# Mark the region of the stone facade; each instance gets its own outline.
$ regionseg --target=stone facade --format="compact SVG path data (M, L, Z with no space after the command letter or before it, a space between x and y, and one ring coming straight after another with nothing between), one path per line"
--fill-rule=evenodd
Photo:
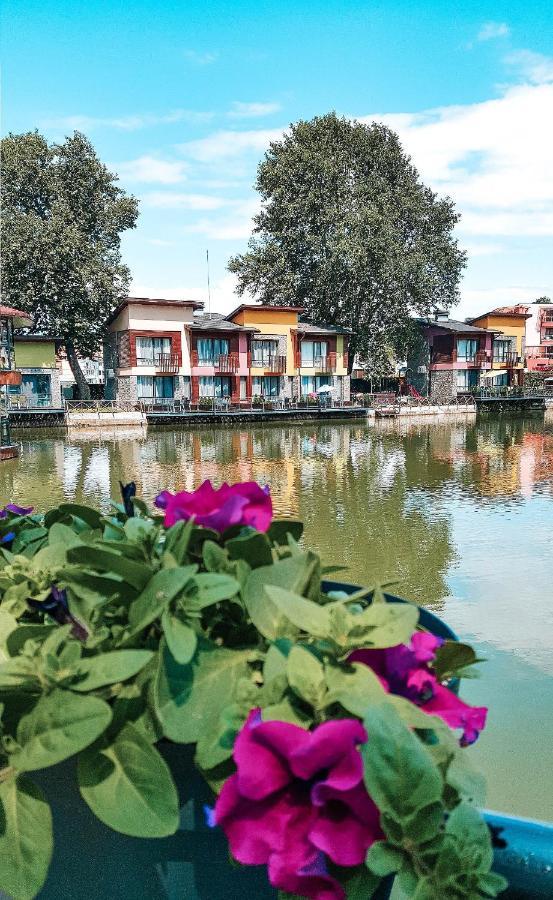
M432 371L430 377L430 396L432 400L440 404L447 404L457 396L456 378L456 374L454 370L442 370L440 371Z

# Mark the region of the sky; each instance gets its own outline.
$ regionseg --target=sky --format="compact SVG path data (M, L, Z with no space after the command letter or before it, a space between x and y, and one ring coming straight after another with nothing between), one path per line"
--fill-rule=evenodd
M227 312L238 304L233 276L225 270L230 256L245 250L258 200L254 187L256 167L270 141L278 139L292 122L333 111L368 123L381 120L396 130L425 182L441 195L451 195L462 215L457 234L470 259L461 284L461 303L452 313L461 319L497 306L553 293L553 4L548 0L388 0L356 2L349 0L225 0L172 2L165 0L87 0L3 0L2 132L21 132L37 128L51 140L60 140L77 128L90 138L103 161L119 175L122 186L141 200L137 228L123 236L123 256L132 273L133 295L207 300L206 249L210 256L211 310Z

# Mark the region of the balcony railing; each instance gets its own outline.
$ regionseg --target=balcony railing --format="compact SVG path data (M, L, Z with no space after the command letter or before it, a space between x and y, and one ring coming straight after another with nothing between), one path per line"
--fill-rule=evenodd
M518 364L521 360L518 354L514 351L507 351L498 354L494 354L493 361L495 363L500 363L507 367L512 367Z
M466 363L477 366L484 366L491 362L490 357L485 350L478 350L471 354L467 354L463 356L459 355L456 349L448 352L433 351L431 355L431 364L438 364L442 363L451 364L457 362L462 363Z
M286 371L286 355L272 355L261 357L257 357L253 354L251 362L251 366L257 368L262 368L267 374L275 373L280 374Z
M238 354L231 354L227 355L221 355L215 360L214 365L216 371L223 373L234 373L238 371L239 367L239 363Z
M333 372L336 367L336 362L335 357L329 356L322 357L315 357L313 366L316 371L326 373Z
M153 357L137 357L135 365L155 368L158 371L164 373L173 373L178 371L179 365L179 357L175 354L159 354Z

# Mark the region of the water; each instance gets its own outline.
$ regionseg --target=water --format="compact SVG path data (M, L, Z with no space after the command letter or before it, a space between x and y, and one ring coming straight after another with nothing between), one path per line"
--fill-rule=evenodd
M314 424L231 429L219 427L194 431L71 433L20 432L21 459L0 464L0 499L35 505L39 511L62 501L76 500L106 506L109 497L118 495L118 480L136 480L139 494L151 501L160 489L192 489L206 478L232 481L253 479L270 483L277 515L303 518L308 543L318 550L325 562L348 565L344 579L367 584L377 580L397 580L394 591L425 605L444 617L463 638L473 641L486 659L481 680L463 682L464 699L490 708L489 726L471 752L487 773L489 808L553 821L553 771L550 762L553 733L553 418L452 421L446 424L385 421L369 426L364 423Z

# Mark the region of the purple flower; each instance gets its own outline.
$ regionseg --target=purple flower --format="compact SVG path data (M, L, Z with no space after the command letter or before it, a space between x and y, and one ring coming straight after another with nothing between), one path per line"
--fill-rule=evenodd
M196 524L222 533L232 526L240 525L253 527L259 531L267 531L272 521L272 504L268 487L262 488L255 482L248 482L232 485L224 484L218 489L214 489L210 481L206 479L196 491L172 494L168 491L163 492L156 497L155 503L158 508L165 510L165 526L170 527L180 520L187 520L194 517Z
M18 516L24 516L29 514L33 511L33 507L22 507L15 504L10 503L5 506L0 512L0 519L8 518L8 513Z
M5 534L0 540L0 544L4 544L11 543L14 539L16 537L15 532L11 531Z
M84 642L88 637L88 631L73 615L70 611L66 591L55 586L52 586L50 594L44 601L28 598L27 603L33 609L47 614L59 624L73 624L71 632L72 636L79 640Z
M463 730L460 742L463 747L474 742L486 724L487 707L472 707L465 703L446 687L439 683L431 668L437 650L444 640L424 632L415 632L408 645L398 645L390 648L373 650L365 649L354 651L349 658L349 662L360 662L369 666L377 675L387 691L405 697L417 705L429 715L436 715L443 719L450 728Z
M134 517L134 510L133 499L136 495L136 485L134 481L124 485L120 480L120 489L123 501L125 512L128 517Z
M270 883L281 890L318 900L344 900L343 886L327 871L326 856L339 866L356 866L364 861L368 847L382 836L379 824L379 812L367 793L363 780L363 762L358 747L368 739L365 730L357 720L347 719L326 722L310 732L292 724L278 721L261 722L260 710L253 710L237 738L233 753L238 771L227 780L216 803L214 820L226 833L232 854L239 862L249 865L267 864Z

